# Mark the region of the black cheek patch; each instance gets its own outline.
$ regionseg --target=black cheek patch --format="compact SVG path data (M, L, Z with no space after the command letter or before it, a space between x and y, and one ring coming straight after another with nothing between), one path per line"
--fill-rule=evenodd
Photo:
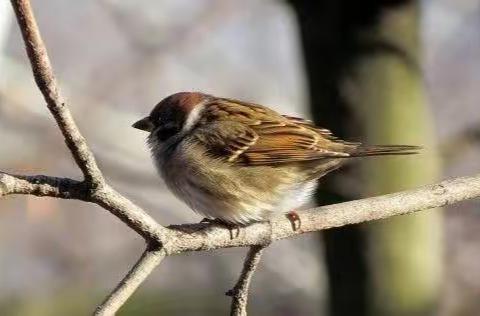
M161 141L165 141L179 132L179 128L176 126L171 126L167 127L159 128L156 132L157 139L158 139Z

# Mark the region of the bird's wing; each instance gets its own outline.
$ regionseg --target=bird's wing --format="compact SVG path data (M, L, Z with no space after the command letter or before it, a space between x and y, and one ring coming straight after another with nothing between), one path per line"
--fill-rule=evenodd
M335 139L328 130L314 126L311 122L297 118L282 116L272 110L259 105L228 99L214 99L208 106L204 115L207 123L198 129L196 133L197 140L204 145L209 153L218 158L224 159L232 163L250 166L271 165L315 160L324 158L349 157L348 149L355 148L356 144L350 144Z

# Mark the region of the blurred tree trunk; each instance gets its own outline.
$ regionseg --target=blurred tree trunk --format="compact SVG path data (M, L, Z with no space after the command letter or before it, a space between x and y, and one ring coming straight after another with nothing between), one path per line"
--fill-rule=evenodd
M338 136L342 138L350 138L350 131L347 127L352 126L355 120L352 112L341 96L339 89L343 71L349 63L352 56L351 50L354 40L352 36L355 26L343 22L345 12L342 9L341 1L290 1L296 12L300 28L306 70L308 78L308 84L312 115L316 123L331 130ZM365 245L364 236L361 225L356 225L327 231L322 234L324 240L326 264L328 276L330 314L335 316L354 315L362 316L367 314L367 295ZM360 197L352 193L339 192L335 185L339 177L347 171L342 169L323 178L316 196L317 202L321 205L339 202Z
M307 72L312 113L316 122L343 138L358 140L363 133L362 141L374 144L421 144L427 147L432 144L431 124L424 93L419 65L419 24L418 3L414 1L365 1L356 3L343 0L326 0L320 1L290 0L299 22ZM437 210L417 215L399 218L369 225L359 225L325 232L324 236L329 277L331 315L410 315L427 315L433 313L438 296L442 257L441 236L441 214ZM364 184L350 188L339 180L339 173L328 176L322 181L317 197L318 203L325 204L359 197L360 189L368 188L368 195L390 192L430 182L438 176L439 165L430 148L422 156L390 158L373 158L365 165Z
M439 162L432 148L433 142L431 117L427 106L419 64L419 5L415 2L391 11L386 11L375 30L374 35L380 40L398 48L402 55L382 54L361 59L355 67L354 79L347 85L351 100L359 109L366 127L366 138L370 143L391 144L401 143L412 144L422 144L426 147L423 154L412 158L398 157L372 160L365 163L365 177L368 181L369 195L386 193L413 187L436 180L440 172ZM442 213L436 210L388 220L369 226L371 240L373 284L377 312L382 315L428 315L434 312L439 293L442 269Z

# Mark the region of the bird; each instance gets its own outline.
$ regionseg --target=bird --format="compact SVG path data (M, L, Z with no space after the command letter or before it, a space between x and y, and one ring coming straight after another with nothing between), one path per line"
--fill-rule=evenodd
M293 220L298 219L297 209L307 202L317 186L318 179L341 166L351 158L384 155L402 155L418 153L420 146L402 145L363 145L357 142L348 142L335 137L329 130L318 126L306 119L281 114L266 106L230 98L219 97L199 92L179 92L162 99L147 116L134 123L131 127L148 132L147 141L155 167L172 193L196 212L210 220L217 220L225 224L242 226L255 222L267 221L275 215L283 213Z

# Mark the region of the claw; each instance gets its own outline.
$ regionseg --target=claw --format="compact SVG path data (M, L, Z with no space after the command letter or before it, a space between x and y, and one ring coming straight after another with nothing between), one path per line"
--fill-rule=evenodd
M301 221L300 217L296 211L291 211L286 214L287 219L291 222L292 228L292 230L297 231L295 230L300 229L301 225ZM297 227L297 223L298 221L298 225Z
M240 234L240 226L223 221L220 219L214 219L204 218L199 222L202 223L206 223L219 225L224 227L228 229L230 234L230 239L238 238Z
M210 219L205 217L206 218L204 218L199 222L202 223L211 223L215 220Z

